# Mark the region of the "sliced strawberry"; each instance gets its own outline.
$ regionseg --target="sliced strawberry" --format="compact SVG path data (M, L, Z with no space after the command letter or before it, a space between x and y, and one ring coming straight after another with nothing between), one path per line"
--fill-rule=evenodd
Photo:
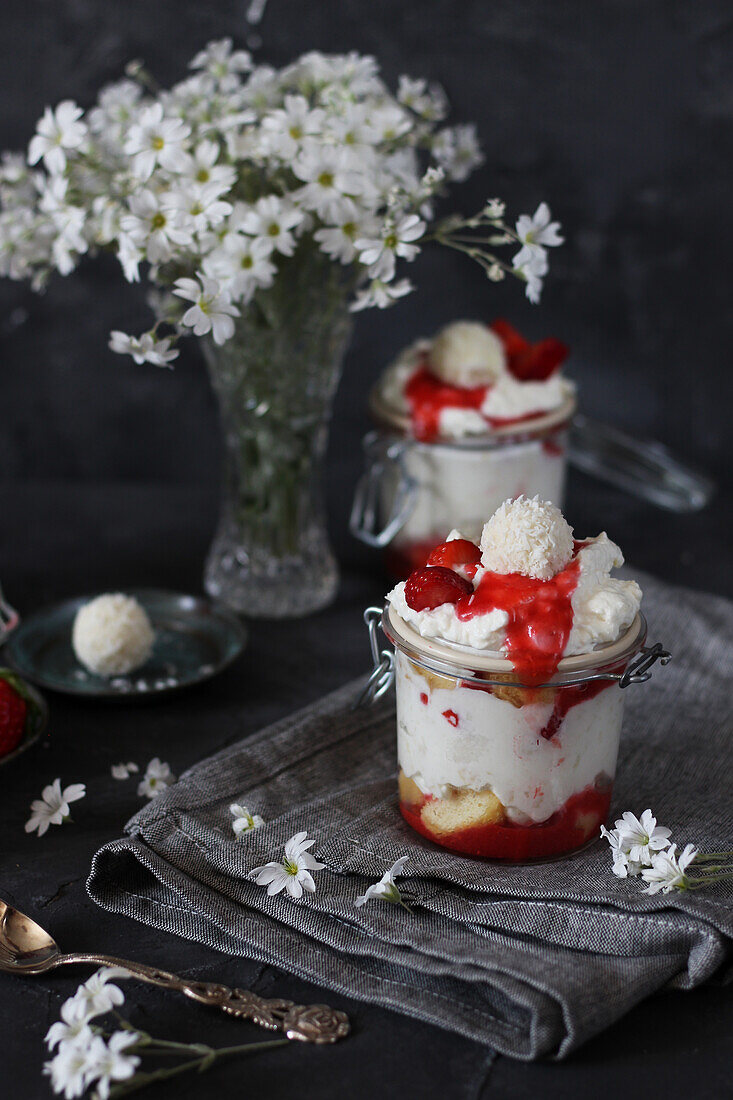
M520 381L543 381L550 377L566 359L569 351L568 347L560 341L554 338L547 338L531 346L514 357L510 357L509 368L512 374Z
M473 587L469 582L450 569L438 566L429 566L412 573L405 583L405 598L409 607L416 611L429 610L445 603L456 603L464 596L473 593Z
M516 330L509 322L501 318L497 318L490 326L492 330L499 337L503 344L507 355L510 358L527 350L530 346L529 341Z
M481 554L480 548L468 539L455 539L434 547L427 559L427 566L439 566L454 570L462 566L477 564L480 560Z
M0 678L0 757L4 756L13 751L21 741L24 733L27 713L27 702L10 685L6 680Z

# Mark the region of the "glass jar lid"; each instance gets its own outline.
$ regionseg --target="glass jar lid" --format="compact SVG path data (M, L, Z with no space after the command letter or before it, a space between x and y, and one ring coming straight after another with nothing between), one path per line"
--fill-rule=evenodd
M431 671L477 684L496 683L527 687L518 678L512 662L503 656L449 642L423 637L399 615L388 602L383 609L381 624L382 629L389 640L410 658ZM535 686L554 686L609 678L608 670L625 666L633 656L643 650L647 632L646 619L639 612L629 627L616 641L602 645L591 652L564 657L559 663L556 674L545 684Z

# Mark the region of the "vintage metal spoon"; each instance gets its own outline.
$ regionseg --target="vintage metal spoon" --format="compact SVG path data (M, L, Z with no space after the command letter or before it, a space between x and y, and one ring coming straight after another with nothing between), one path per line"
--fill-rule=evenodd
M266 1029L282 1031L290 1039L320 1044L334 1042L346 1036L350 1029L348 1017L342 1012L325 1005L297 1005L287 1000L262 998L252 992L212 983L187 980L160 969L110 956L87 953L64 954L50 935L29 917L0 899L0 970L20 974L37 975L66 964L81 963L122 968L143 981L181 992L200 1003L217 1007L227 1013L253 1022Z

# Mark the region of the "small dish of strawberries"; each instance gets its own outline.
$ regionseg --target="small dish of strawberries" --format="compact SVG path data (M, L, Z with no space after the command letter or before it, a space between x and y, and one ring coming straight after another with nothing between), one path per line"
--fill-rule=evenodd
M0 764L4 763L36 741L44 731L47 723L47 705L42 696L16 673L10 669L0 667Z

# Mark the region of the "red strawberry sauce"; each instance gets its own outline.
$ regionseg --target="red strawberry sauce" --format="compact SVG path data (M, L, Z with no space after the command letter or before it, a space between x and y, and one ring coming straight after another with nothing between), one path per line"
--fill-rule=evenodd
M420 365L407 382L404 392L410 408L413 435L422 442L432 442L439 434L440 413L446 408L472 409L479 412L491 386L459 387L445 382L430 372L429 356L423 354ZM551 337L533 345L504 320L497 320L491 327L504 345L509 373L520 381L544 381L558 369L568 354L567 346ZM488 427L498 428L534 419L545 414L536 412L514 418L500 418L484 417Z
M548 580L542 580L517 573L503 574L488 572L483 575L472 595L464 597L456 603L456 615L463 622L498 608L508 613L509 619L506 629L506 650L521 682L530 686L542 684L553 676L563 655L573 623L571 599L579 578L579 563L575 555L563 570Z
M433 835L423 822L420 811L430 796L416 804L400 803L400 811L409 825L422 835L451 850L470 856L518 861L544 858L559 855L581 847L598 834L601 825L606 821L610 805L611 791L610 786L601 790L592 785L571 796L561 808L545 822L528 826L506 823L475 826L437 837Z

